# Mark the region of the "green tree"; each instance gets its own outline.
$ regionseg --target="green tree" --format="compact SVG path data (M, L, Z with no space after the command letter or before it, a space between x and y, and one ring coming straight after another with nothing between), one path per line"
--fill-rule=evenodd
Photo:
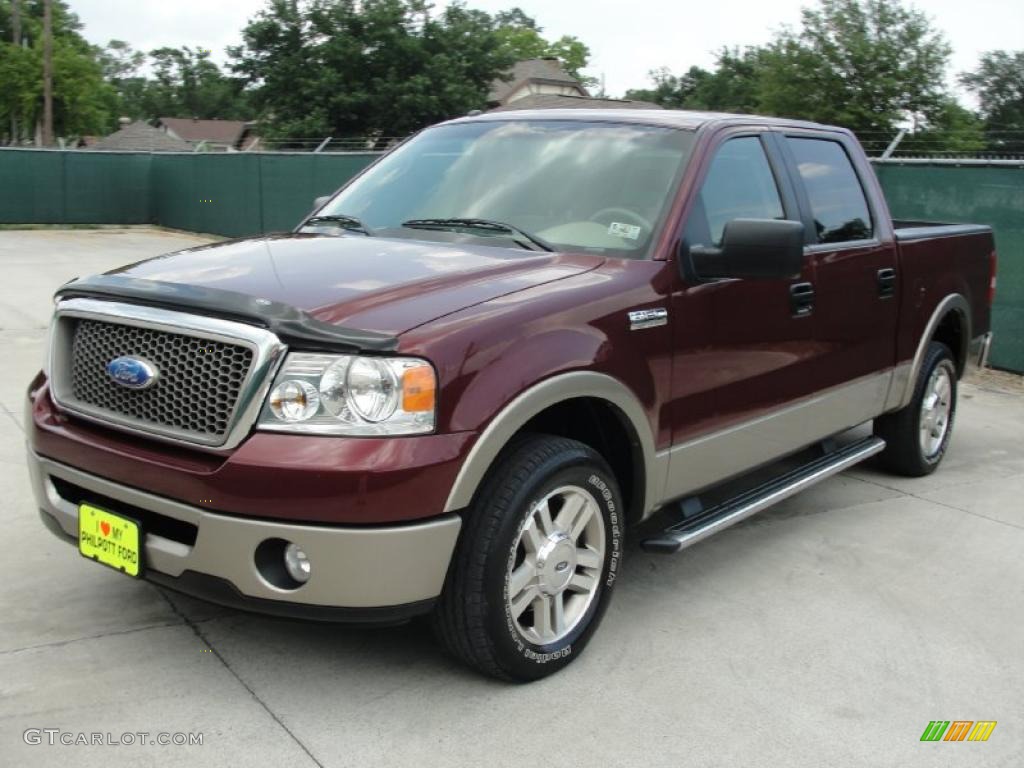
M574 36L565 35L555 40L549 41L542 36L543 30L536 21L517 7L510 10L496 14L494 18L497 36L507 55L515 61L551 57L558 58L566 72L576 78L587 88L597 85L597 79L583 75L582 70L589 64L590 48Z
M803 9L800 28L783 30L766 46L741 49L723 48L718 54L715 67L710 71L694 67L678 78L666 70L652 72L655 88L629 91L628 97L649 99L666 106L777 115L846 126L864 135L893 137L899 125L911 122L932 128L965 117L953 110L943 81L950 49L942 35L933 29L927 17L892 0L819 0L817 7Z
M243 45L230 50L233 70L248 82L266 135L272 138L372 135L400 136L431 123L462 114L484 105L491 81L513 64L513 56L499 37L494 16L453 3L436 15L420 0L269 0L266 7L243 28Z
M679 76L673 75L667 67L658 68L650 71L649 75L654 84L652 88L628 90L625 95L627 99L651 102L670 109L705 109L709 107L699 94L708 79L715 77L712 72L693 65L687 72Z
M597 78L585 75L582 71L589 64L590 50L587 45L574 36L565 35L550 42L542 56L558 58L566 72L579 80L584 87L591 88L595 87L600 83Z
M315 50L309 9L295 0L269 0L266 7L250 20L242 32L243 44L229 50L232 70L247 81L252 91L252 101L262 121L261 134L272 137L324 136L337 130L328 117L331 107L324 100L328 90L334 88L332 99L335 103L349 96L343 89L343 73L325 70L320 53ZM359 53L354 46L350 54L354 60Z
M41 113L41 106L37 98L41 93L41 59L33 49L14 45L5 41L0 43L0 133L8 143L16 143L23 138L29 138L33 133L37 115Z
M650 101L669 108L676 108L743 113L755 112L759 109L758 94L762 49L756 48L735 49L723 48L717 53L715 68L710 71L693 65L683 76L676 77L666 68L652 71L651 76L655 84L653 89L629 90L626 98Z
M104 50L100 52L99 58L103 71L104 76L108 81L115 82L139 76L140 69L145 62L145 54L139 51L134 50L129 43L119 40L110 40Z
M144 105L149 80L140 74L147 57L143 52L134 50L126 41L111 40L104 49L100 50L98 56L105 80L110 84L116 93L117 115L138 119L148 117Z
M513 7L506 11L502 11L495 14L494 18L498 29L515 28L527 28L532 29L538 32L542 31L535 20L519 7Z
M154 74L144 90L142 104L149 118L164 116L231 119L243 119L247 117L247 102L243 89L243 80L226 76L211 59L211 52L206 49L195 49L186 46L179 48L163 47L150 52L149 56Z
M232 119L247 119L249 115L248 99L241 79L228 76L211 60L211 51L204 49L162 47L147 54L136 51L124 41L112 40L100 54L100 61L106 79L118 93L118 114L135 119L151 120L163 116ZM139 73L147 60L151 66L153 77L144 77Z
M897 153L938 154L950 153L954 154L973 153L986 149L986 139L983 122L976 114L962 106L951 97L947 97L937 108L932 110L928 119L922 124L915 126L915 130L904 138L898 146Z
M56 135L66 137L105 133L115 124L116 93L104 80L98 53L80 34L82 25L63 0L52 0L54 129ZM21 46L11 43L11 0L0 0L0 130L8 142L19 142L32 138L43 109L42 59L43 41L42 30L43 0L22 0L20 6ZM18 135L11 135L12 118Z
M859 132L893 132L902 121L929 116L947 103L944 76L951 48L922 12L905 7L896 0L821 0L817 8L803 9L801 29L783 32L762 54L758 109L763 112L842 125Z
M704 109L719 111L745 113L756 112L761 109L759 91L759 86L764 65L764 50L755 46L742 49L723 48L718 54L715 69L712 76L699 81L696 98Z
M978 96L981 113L985 122L985 132L990 148L999 151L1019 153L1024 152L1024 51L1011 52L999 50L985 53L981 58L978 68L972 72L960 74L960 82Z

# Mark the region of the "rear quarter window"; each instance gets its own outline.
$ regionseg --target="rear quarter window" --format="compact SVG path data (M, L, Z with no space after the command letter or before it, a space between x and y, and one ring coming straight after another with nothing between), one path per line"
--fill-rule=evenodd
M817 237L818 243L836 243L867 239L873 237L873 223L864 191L847 153L839 142L823 139L788 137L787 142L793 155L808 197Z

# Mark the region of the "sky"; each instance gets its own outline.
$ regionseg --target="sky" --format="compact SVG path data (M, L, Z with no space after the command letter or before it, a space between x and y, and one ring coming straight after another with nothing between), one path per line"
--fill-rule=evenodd
M546 37L556 38L564 34L575 35L590 47L592 56L587 74L603 79L609 96L622 96L627 89L649 86L648 71L665 65L678 74L695 65L711 67L715 51L724 46L765 44L781 26L798 26L801 7L809 4L807 0L713 0L701 3L665 0L468 0L467 5L493 12L519 6L538 21ZM111 39L126 40L139 50L147 51L160 46L211 48L217 61L224 61L224 47L239 43L239 31L266 3L261 0L68 0L85 25L84 34L93 43L104 44ZM919 0L911 5L929 15L953 46L949 83L955 85L955 73L974 68L981 52L996 49L1024 50L1024 2L1020 0ZM447 0L434 0L437 6L444 6Z

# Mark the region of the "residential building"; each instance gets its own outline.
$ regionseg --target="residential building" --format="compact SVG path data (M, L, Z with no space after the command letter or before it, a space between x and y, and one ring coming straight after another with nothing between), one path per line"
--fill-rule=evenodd
M164 117L157 119L157 127L169 136L184 141L193 149L200 149L204 151L243 151L250 148L258 139L255 133L255 124L251 122L230 120Z
M649 102L591 96L580 81L565 71L557 57L518 61L505 77L494 81L488 97L488 111L502 111L526 109L567 108L634 109L662 109L659 105Z

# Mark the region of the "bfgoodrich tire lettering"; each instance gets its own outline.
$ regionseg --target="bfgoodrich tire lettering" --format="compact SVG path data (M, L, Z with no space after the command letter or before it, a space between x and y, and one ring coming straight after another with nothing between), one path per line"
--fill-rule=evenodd
M563 438L536 435L519 442L499 460L466 513L466 521L433 622L439 639L455 656L484 673L507 680L530 681L551 674L577 658L593 634L607 606L621 564L624 520L621 497L613 476L603 459L585 444ZM563 625L557 628L557 603L563 606ZM544 604L550 606L549 622L541 618Z

